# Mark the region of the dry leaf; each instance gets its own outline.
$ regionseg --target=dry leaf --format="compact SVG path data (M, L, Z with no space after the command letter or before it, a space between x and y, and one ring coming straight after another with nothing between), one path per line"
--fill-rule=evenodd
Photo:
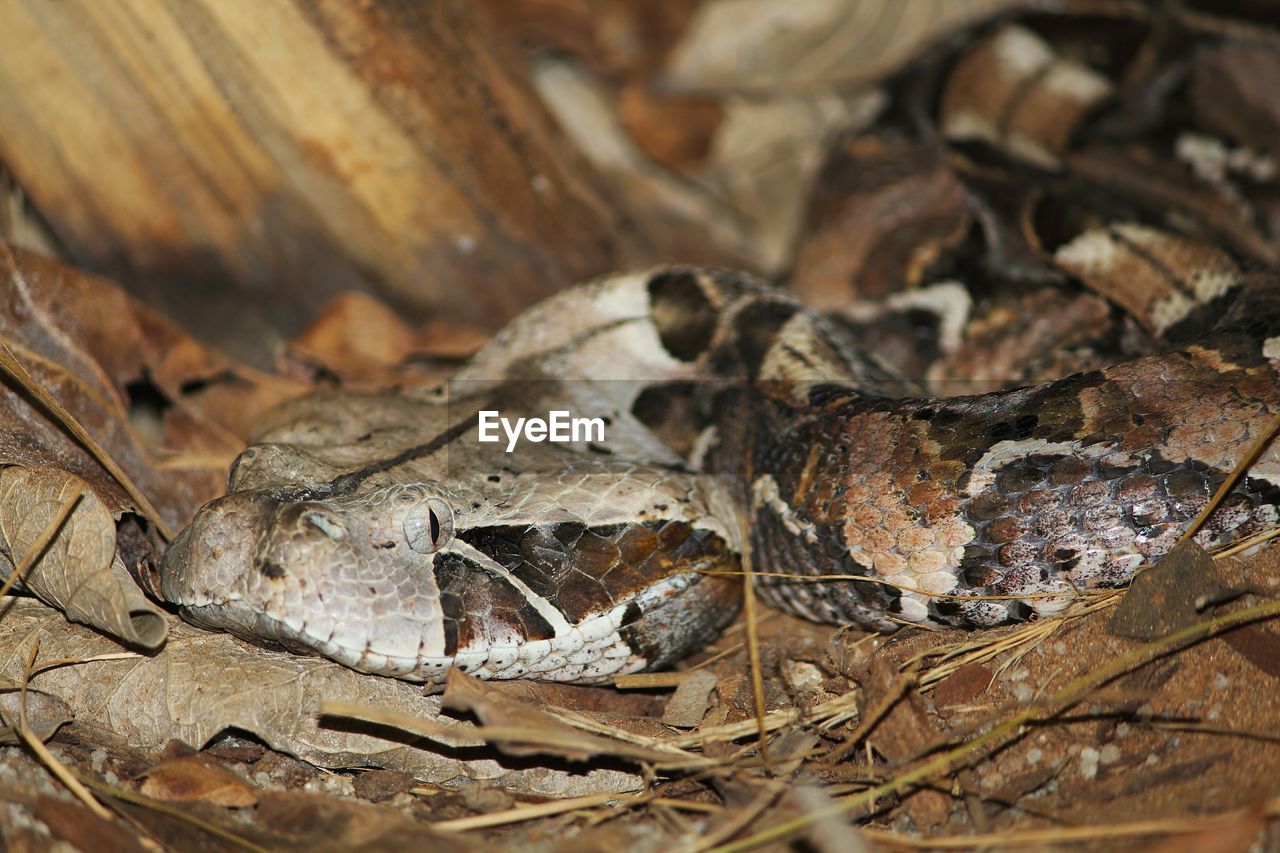
M258 789L222 764L206 756L197 754L166 759L146 772L146 779L140 789L140 793L158 800L183 802L200 801L230 808L245 808L258 804Z
M323 378L336 377L345 387L385 387L393 384L434 382L445 378L455 363L472 354L489 339L490 334L481 329L456 322L434 322L415 332L392 309L372 296L351 290L335 297L311 326L289 342L283 356L282 373ZM429 359L439 360L437 364L425 363Z
M52 540L22 577L22 585L44 601L64 611L69 619L96 627L130 645L153 649L164 643L167 621L162 611L147 600L117 555L115 521L96 493L80 477L50 466L11 466L0 469L0 567L7 575L28 555L68 499L77 502Z
M251 733L273 748L326 768L379 767L407 772L426 783L486 782L517 792L551 797L637 790L641 784L640 776L608 768L570 773L525 762L513 767L494 759L492 750L448 750L439 754L420 738L389 739L388 729L376 736L355 725L320 725L317 709L323 699L369 703L432 719L440 710L439 697L424 697L418 687L405 682L361 674L328 661L262 649L225 634L202 631L173 619L166 647L153 655L125 660L102 660L50 669L35 676L33 685L67 702L78 722L111 730L136 748L157 750L173 739L200 746L229 726ZM60 613L28 598L5 599L0 624L0 677L20 679L32 644L39 641L42 658L84 659L119 650L112 641L99 633L67 622ZM440 725L469 728L445 717Z
M715 689L718 679L714 673L706 669L691 672L677 687L667 704L662 716L662 722L666 725L683 728L693 728L700 724L710 704L711 693Z
M67 704L57 697L38 690L28 689L25 693L26 723L39 740L47 740L64 724L75 718ZM0 739L0 743L14 745L22 742L16 731L24 695L17 684L0 684Z
M123 822L108 820L95 814L81 802L50 795L40 795L35 802L32 812L35 819L48 829L48 833L72 849L100 851L104 853L150 853L154 848L144 846ZM43 841L48 844L47 836Z
M611 756L649 762L661 766L697 765L701 761L696 757L677 750L667 751L639 746L627 742L589 733L569 725L546 711L533 707L457 670L450 670L443 699L443 707L475 714L487 728L502 729L505 736L497 743L503 751L513 755L555 754L574 760L584 760L596 756ZM527 732L528 741L524 741L518 732Z
M1189 88L1191 105L1200 124L1208 130L1259 150L1280 156L1280 103L1275 96L1274 83L1280 79L1280 53L1273 44L1252 44L1241 41L1227 41L1195 54Z

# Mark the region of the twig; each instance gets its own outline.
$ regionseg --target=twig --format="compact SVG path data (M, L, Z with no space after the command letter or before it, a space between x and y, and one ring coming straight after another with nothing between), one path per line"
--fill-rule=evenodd
M29 727L27 717L27 690L32 669L39 650L39 641L32 645L27 659L20 693L18 733L26 744L58 779L99 818L109 821L114 820L114 815L102 805L64 764L58 760L40 739Z

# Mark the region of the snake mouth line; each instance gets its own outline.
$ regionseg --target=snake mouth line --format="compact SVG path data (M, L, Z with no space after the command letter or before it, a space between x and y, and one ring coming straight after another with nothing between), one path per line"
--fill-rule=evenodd
M668 577L630 601L615 606L604 613L590 616L554 638L463 649L450 656L410 656L381 653L372 642L360 647L337 643L332 637L309 633L307 620L298 622L256 611L238 600L184 606L184 614L195 623L223 628L249 639L268 638L289 650L318 655L362 672L427 683L442 683L452 668L477 677L497 679L527 678L576 683L603 683L615 676L644 670L651 662L623 638L623 630L639 609L651 614L660 610L673 598L698 580L695 572Z

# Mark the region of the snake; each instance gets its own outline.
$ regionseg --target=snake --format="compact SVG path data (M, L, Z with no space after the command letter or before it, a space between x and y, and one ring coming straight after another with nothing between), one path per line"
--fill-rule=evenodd
M766 603L810 620L888 632L905 625L986 628L1059 614L1085 589L1126 584L1138 569L1168 553L1280 411L1280 278L1251 272L1205 309L1219 317L1206 331L1158 353L1034 385L971 396L923 396L859 344L855 333L747 273L672 265L576 285L528 309L439 387L382 392L323 391L288 402L268 416L232 467L227 495L204 506L168 548L160 568L162 594L190 621L262 644L325 657L365 672L438 684L455 669L475 676L597 683L631 672L664 667L714 639L738 612L745 569ZM1249 538L1280 519L1280 450L1261 453L1194 536L1206 548ZM483 412L525 417L559 410L602 419L606 440L480 442Z

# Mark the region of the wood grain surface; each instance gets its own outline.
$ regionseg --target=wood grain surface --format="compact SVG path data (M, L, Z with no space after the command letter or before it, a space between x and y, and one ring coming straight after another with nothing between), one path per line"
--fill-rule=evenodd
M349 288L371 291L416 321L445 317L494 329L527 303L566 284L644 258L643 241L601 190L593 171L568 147L485 20L465 1L248 0L0 0L0 157L72 258L95 271L114 275L197 334L261 362L280 338L304 328L332 295Z

